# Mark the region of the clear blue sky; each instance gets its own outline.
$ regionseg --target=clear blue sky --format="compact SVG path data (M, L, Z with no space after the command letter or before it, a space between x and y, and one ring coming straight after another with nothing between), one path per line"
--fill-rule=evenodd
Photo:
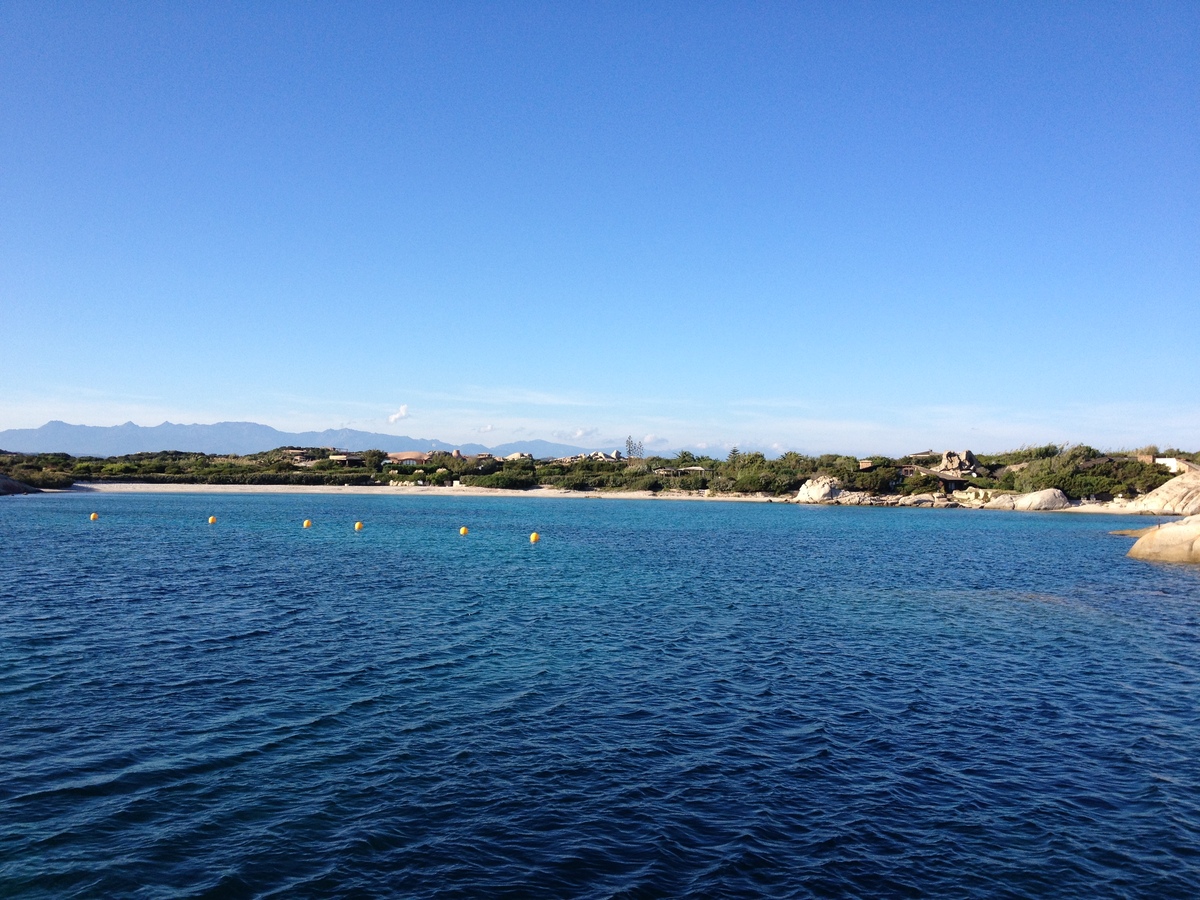
M346 427L489 444L535 436L597 447L641 436L648 447L902 453L930 446L995 450L1027 442L1083 442L1110 448L1150 443L1200 448L1200 3L853 3L159 4L2 2L0 26L0 428L37 426L50 419L96 424L253 420L288 429Z

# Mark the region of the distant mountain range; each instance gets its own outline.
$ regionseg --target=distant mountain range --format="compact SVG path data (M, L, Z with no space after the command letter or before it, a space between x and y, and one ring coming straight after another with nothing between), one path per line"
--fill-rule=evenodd
M0 449L21 453L64 453L74 456L108 457L143 452L177 451L241 455L260 452L283 446L330 447L353 450L378 449L386 452L444 450L458 449L466 455L488 452L501 456L516 452L529 453L538 458L566 456L586 452L584 448L539 440L510 442L490 448L480 444L452 444L437 440L374 433L350 429L330 429L319 432L289 433L258 423L236 422L184 425L167 422L151 427L139 426L131 422L116 426L88 426L52 421L38 428L0 431Z

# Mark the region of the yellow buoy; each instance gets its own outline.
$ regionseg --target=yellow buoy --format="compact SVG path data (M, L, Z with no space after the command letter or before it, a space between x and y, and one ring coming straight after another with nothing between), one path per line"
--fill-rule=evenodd
M99 519L98 513L94 512L90 514L90 519L91 521L95 521Z
M354 530L359 531L363 530L363 524L360 520L354 523Z
M459 528L459 535L466 536L469 532L468 528L465 526Z
M208 524L213 525L211 524L216 524L217 520L218 519L214 516L209 516L207 522L208 520Z
M529 539L531 543L536 543L540 541L540 536L538 532L534 532L530 534Z
M306 529L312 527L312 521L306 518L303 522L302 527Z

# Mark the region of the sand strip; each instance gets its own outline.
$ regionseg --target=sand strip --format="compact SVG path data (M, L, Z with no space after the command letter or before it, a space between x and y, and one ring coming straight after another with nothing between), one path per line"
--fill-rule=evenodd
M574 491L551 487L537 487L526 490L514 490L464 486L447 488L431 486L399 485L244 485L157 483L82 482L65 491L48 490L43 493L136 493L181 494L299 494L458 497L515 497L560 498L579 500L634 500L735 502L794 504L792 497L770 497L751 495L710 494L706 492L664 491L655 493L647 491ZM1116 500L1111 504L1100 502L1086 503L1048 512L1090 514L1154 516L1174 518L1172 514L1131 508ZM861 504L866 507L883 508L868 504ZM834 506L839 504L814 504ZM978 508L962 506L957 508Z
M585 500L589 499L690 500L728 502L791 502L788 498L717 494L709 495L702 492L664 491L656 493L645 491L574 491L550 487L538 487L525 490L513 490L464 486L456 487L365 485L245 485L154 483L89 482L77 484L64 493L148 493L171 494L307 494L397 496L485 497L546 497Z

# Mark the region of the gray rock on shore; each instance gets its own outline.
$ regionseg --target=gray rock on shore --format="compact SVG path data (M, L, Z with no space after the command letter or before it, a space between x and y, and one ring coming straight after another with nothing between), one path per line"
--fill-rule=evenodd
M1069 509L1075 506L1061 490L1054 488L1022 494L1005 493L994 496L984 504L956 493L954 500L939 494L925 494L902 497L844 490L837 478L821 475L810 479L801 486L794 501L801 504L828 504L843 505L956 507L962 505L993 510L1050 511ZM1200 515L1200 471L1189 471L1167 482L1157 489L1132 501L1116 501L1104 507L1121 512L1135 512L1190 516Z
M7 495L39 493L40 489L25 484L5 475L0 474L0 495Z
M1133 501L1129 507L1148 512L1192 516L1200 514L1200 472L1188 471L1165 483L1158 488Z
M996 497L984 504L983 508L1023 511L1049 511L1065 509L1072 505L1070 501L1062 491L1055 488L1023 494L1006 494Z
M876 496L867 492L859 491L840 491L833 499L833 503L840 505L860 506L865 505L876 505L877 500Z
M821 475L808 480L800 488L794 501L803 504L813 504L831 501L841 493L840 483L836 478Z
M1200 515L1194 515L1187 518L1146 530L1129 551L1128 556L1137 559L1162 562L1193 563L1200 564Z

